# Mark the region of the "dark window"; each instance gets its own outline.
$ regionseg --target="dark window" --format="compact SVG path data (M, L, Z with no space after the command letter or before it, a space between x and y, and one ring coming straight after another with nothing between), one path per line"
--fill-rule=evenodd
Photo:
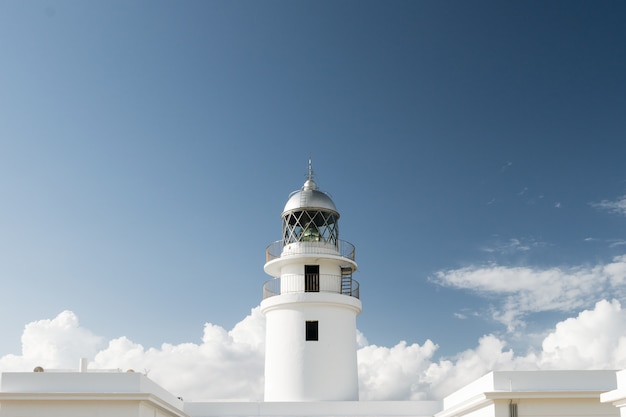
M306 321L306 341L318 341L318 321Z
M320 292L319 275L319 265L305 265L305 292Z

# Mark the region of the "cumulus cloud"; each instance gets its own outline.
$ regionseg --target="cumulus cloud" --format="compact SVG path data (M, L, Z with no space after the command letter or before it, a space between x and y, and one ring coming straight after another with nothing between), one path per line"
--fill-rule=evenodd
M0 369L5 371L33 369L34 367L42 365L55 368L70 368L76 366L80 357L94 357L103 340L87 329L81 327L75 314L70 311L63 311L53 319L47 319L32 322L26 325L21 339L22 345L22 355L16 355L10 354L0 358Z
M6 355L0 359L0 371L28 371L39 365L48 368L76 369L80 357L90 358L89 367L93 369L132 370L144 373L174 394L195 399L237 399L262 400L263 382L265 318L257 307L230 331L210 323L205 324L201 343L164 344L157 348L145 348L126 337L112 339L102 350L102 339L80 325L77 317L72 311L64 311L52 320L40 320L26 325L22 338L22 355Z
M493 306L491 312L492 318L506 325L510 332L524 325L522 319L530 313L549 311L571 312L592 305L594 301L602 298L609 294L620 297L626 293L626 255L621 255L606 265L584 266L569 268L551 268L543 269L527 267L512 267L493 264L482 266L473 266L449 270L439 271L432 277L432 281L443 286L472 291L492 299Z
M264 342L265 320L258 307L230 331L210 323L205 323L202 343L163 344L160 348L152 348L146 349L124 337L112 340L106 348L98 353L90 366L106 369L128 368L147 373L150 378L158 382L165 388L178 395L197 400L206 399L217 399L228 400L244 398L251 400L263 400Z
M599 202L589 203L594 207L611 212L611 213L618 214L626 216L626 194L613 201L607 200L603 200Z
M430 365L433 356L438 347L428 339L422 346L415 344L408 345L403 341L391 348L372 345L364 347L358 350L360 397L364 400L401 400L405 399L418 400L425 399L425 384L422 377Z
M594 307L556 324L538 346L531 346L520 355L507 347L506 341L494 335L486 335L480 338L477 346L447 358L435 359L437 345L428 340L421 346L415 344L407 346L403 341L392 348L369 346L358 351L361 399L413 399L440 399L487 373L496 370L579 369L626 369L626 312L618 301L600 300Z
M198 343L164 344L157 348L145 348L126 337L115 338L98 351L102 339L81 327L75 314L69 311L62 312L55 319L32 322L25 327L21 355L6 355L0 359L0 370L30 371L36 365L70 368L77 364L77 358L91 353L89 366L93 369L130 369L147 373L149 377L176 395L182 396L187 400L212 400L221 399L262 400L265 320L257 307L230 331L210 323L205 324L202 341ZM427 339L423 344L400 342L392 347L370 345L359 331L358 365L361 400L410 400L439 399L492 370L567 369L626 369L626 312L618 301L601 300L593 307L555 325L541 343L520 354L507 347L507 341L495 335L485 335L479 339L476 347L448 357L437 357L438 345ZM613 265L607 273L622 277L623 271Z
M582 311L577 317L565 320L557 324L554 329L544 340L542 344L542 352L537 364L543 368L578 369L617 369L626 368L626 310L622 309L621 304L616 300L610 301L603 300L595 304L595 309Z
M360 395L361 400L419 400L440 399L492 370L505 369L529 369L524 358L515 358L513 351L505 349L506 343L491 334L480 338L477 348L464 351L450 358L434 358L438 346L428 339L423 345L415 344L408 345L403 341L392 347L368 346L358 350Z
M516 358L513 350L506 348L506 342L493 335L485 335L480 339L476 348L467 350L457 354L450 358L440 360L431 364L426 372L425 379L430 398L440 399L487 373L494 370L529 369L524 358Z

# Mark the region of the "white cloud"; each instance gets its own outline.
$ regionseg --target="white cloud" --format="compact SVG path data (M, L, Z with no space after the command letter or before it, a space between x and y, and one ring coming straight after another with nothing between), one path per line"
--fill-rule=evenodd
M530 250L530 246L524 244L518 239L512 238L514 239L510 239L510 247L516 250L522 251L526 251Z
M614 248L626 245L626 240L624 239L603 239L591 237L588 237L583 239L584 242L596 242L609 244L608 245L609 248Z
M40 320L26 325L22 338L22 355L6 355L0 359L0 371L30 371L36 366L47 368L76 369L81 356L92 359L88 367L95 369L119 369L124 371L128 369L147 373L149 377L176 395L196 399L234 399L243 398L253 400L262 400L263 382L265 320L257 307L230 331L206 322L201 343L162 344L160 348L145 348L126 337L112 339L105 348L99 351L103 340L79 325L78 319L72 311L64 311L52 320Z
M102 339L86 329L79 326L78 319L72 311L63 311L53 319L35 321L26 325L21 339L22 343L22 355L6 355L0 359L0 369L7 371L32 369L37 366L44 366L56 368L72 368L76 366L80 357L93 357L102 343Z
M603 272L609 279L613 287L619 287L626 284L626 254L618 257L614 258L614 262L610 263L603 267Z
M509 348L505 340L493 335L482 336L476 347L446 358L436 358L438 346L429 339L421 345L401 342L392 347L368 345L364 336L359 332L358 364L361 400L404 400L439 399L492 370L565 369L619 369L626 366L626 312L618 301L601 300L593 307L554 325L542 342L519 355ZM149 377L173 393L190 400L227 399L261 400L263 387L263 338L265 322L257 307L230 331L210 323L205 324L202 343L163 344L160 348L145 348L126 337L111 340L104 349L94 352L101 339L80 326L74 313L66 311L51 320L42 320L28 324L24 331L22 355L6 355L0 359L0 369L30 371L35 366L71 368L77 365L79 357L94 351L89 367L95 369L133 369L140 372L147 372ZM614 262L605 273L623 279L624 270Z
M506 343L493 335L487 335L480 338L478 346L474 349L469 349L460 353L449 359L441 359L437 362L431 364L427 371L425 380L427 381L431 398L441 398L469 383L492 370L517 369L527 369L523 360L516 359L512 350L505 350Z
M618 369L626 367L626 310L622 309L620 303L615 300L611 302L603 300L595 304L595 309L582 311L577 317L568 319L557 324L554 330L544 339L539 364L542 368L579 369Z
M597 203L591 203L592 206L603 210L606 210L612 213L619 214L626 216L626 195L620 197L615 201L603 200Z
M106 348L98 353L90 366L105 369L132 369L146 373L154 380L175 394L194 400L209 399L237 399L262 400L264 359L264 318L258 307L230 331L210 323L205 323L202 343L163 344L160 348L152 348L146 349L124 337L112 340Z
M438 347L428 339L423 346L416 344L408 345L403 341L391 348L372 345L358 349L360 396L361 400L399 400L406 399L417 400L424 399L426 394L425 385L427 385L423 380L426 371L431 364L432 357Z
M506 347L505 341L493 335L488 335L481 337L476 348L463 351L451 357L434 360L436 346L429 340L423 346L399 344L392 348L371 346L359 352L360 383L362 399L388 399L392 398L413 399L440 399L492 370L580 369L626 369L626 312L617 301L601 300L592 309L583 311L576 316L558 323L547 334L540 345L531 347L521 355Z
M359 349L361 348L369 345L369 342L363 333L357 329L357 348Z
M528 314L545 311L559 311L568 312L590 306L593 302L609 293L616 297L626 293L626 256L620 256L613 259L611 263L591 267L585 266L570 268L553 268L543 269L527 267L510 267L493 264L485 266L472 266L459 269L440 271L431 279L439 285L472 291L492 299L493 307L491 314L494 319L506 325L510 332L523 325L522 319Z
M484 247L483 246L482 251L490 253L505 254L509 254L529 251L536 248L545 246L545 243L537 241L532 238L511 238L506 241L504 241L497 239L495 243L490 246Z

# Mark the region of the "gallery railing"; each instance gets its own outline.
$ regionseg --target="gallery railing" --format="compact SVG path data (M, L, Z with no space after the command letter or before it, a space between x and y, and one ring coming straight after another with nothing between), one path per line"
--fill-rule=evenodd
M357 298L359 298L359 283L350 277L338 275L324 274L317 275L317 279L311 279L310 274L291 274L265 281L263 288L263 299L282 294L291 293L320 292L341 294Z

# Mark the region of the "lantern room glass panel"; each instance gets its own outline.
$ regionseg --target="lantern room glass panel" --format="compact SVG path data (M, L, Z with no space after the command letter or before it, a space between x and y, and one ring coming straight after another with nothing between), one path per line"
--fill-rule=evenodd
M338 246L338 232L337 215L333 213L320 210L302 210L285 214L283 218L283 244L286 245L291 243L306 242L318 242L329 243L335 246Z

